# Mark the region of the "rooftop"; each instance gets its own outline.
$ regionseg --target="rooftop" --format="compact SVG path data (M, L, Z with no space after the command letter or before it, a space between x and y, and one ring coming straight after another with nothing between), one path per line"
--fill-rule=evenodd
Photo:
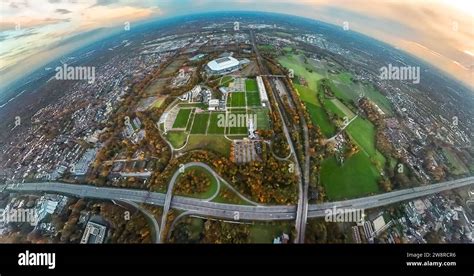
M219 71L234 67L241 65L240 64L238 60L232 57L225 57L217 59L216 59L209 62L208 65L209 68L214 71Z

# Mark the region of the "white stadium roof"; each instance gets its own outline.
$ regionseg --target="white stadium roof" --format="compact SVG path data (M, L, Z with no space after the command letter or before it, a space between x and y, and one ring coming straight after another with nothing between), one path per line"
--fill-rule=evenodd
M234 67L239 66L240 64L238 60L232 57L224 57L222 58L216 59L211 61L208 63L208 67L213 71L219 71L228 69Z

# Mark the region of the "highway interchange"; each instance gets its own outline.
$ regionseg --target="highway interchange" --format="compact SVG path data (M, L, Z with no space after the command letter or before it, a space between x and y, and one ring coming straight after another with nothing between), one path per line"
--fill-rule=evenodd
M178 196L172 196L169 201L169 208L177 209L185 211L191 211L195 214L200 214L212 217L233 220L237 217L241 220L255 220L260 221L283 220L292 220L296 219L296 212L297 206L291 205L259 205L255 206L249 205L240 205L219 203L193 198ZM42 182L40 183L23 183L11 184L0 186L0 190L5 189L10 191L23 192L51 192L71 195L86 198L93 198L111 200L128 201L138 203L145 203L160 206L165 206L167 194L139 190L98 187L83 185L68 184L57 182ZM360 198L342 201L308 205L308 218L324 217L326 210L334 208L353 209L368 209L387 205L403 201L411 200L416 198L438 193L444 191L468 186L474 184L474 177L470 177L461 179L387 193Z

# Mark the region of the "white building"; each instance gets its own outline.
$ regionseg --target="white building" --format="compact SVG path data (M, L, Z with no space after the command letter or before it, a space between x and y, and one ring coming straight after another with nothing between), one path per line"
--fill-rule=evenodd
M209 73L217 75L227 74L235 71L239 69L241 65L239 61L236 59L230 56L226 57L220 58L210 61L207 65L207 68L206 68Z
M269 101L268 98L265 86L263 80L261 76L257 76L257 79L256 77L259 92L260 96L261 103L263 107L265 107L267 106Z
M102 244L104 241L106 233L107 227L94 222L89 221L87 225L83 235L80 243L83 244Z
M208 106L208 110L212 111L217 110L218 106L219 108L220 103L219 99L210 99L208 103L209 107Z

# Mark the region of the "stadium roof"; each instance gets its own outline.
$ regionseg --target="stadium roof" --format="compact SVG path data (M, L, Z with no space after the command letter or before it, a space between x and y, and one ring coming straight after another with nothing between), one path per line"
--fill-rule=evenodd
M238 66L240 64L238 60L232 57L224 57L222 58L216 59L211 61L208 63L208 67L213 71L219 71Z

